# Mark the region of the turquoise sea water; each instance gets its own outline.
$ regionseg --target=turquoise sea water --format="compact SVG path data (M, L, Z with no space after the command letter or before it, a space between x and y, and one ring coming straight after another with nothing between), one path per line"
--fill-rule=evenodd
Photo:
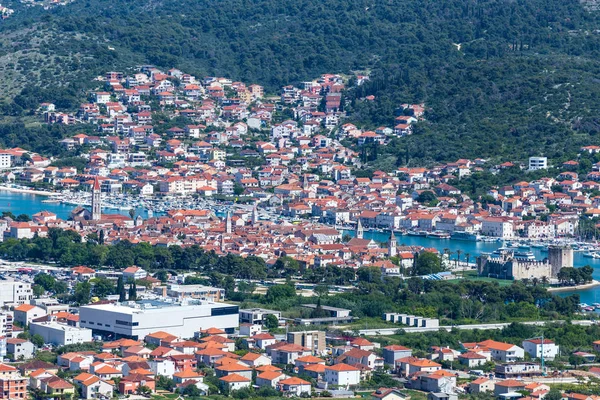
M435 248L442 253L446 248L454 253L458 250L461 250L461 260L466 261L465 254L470 253L470 263L475 262L477 256L483 253L490 253L502 246L502 242L485 242L465 241L446 239L437 239L415 236L404 236L396 235L397 242L401 245L411 245ZM590 264L594 269L594 278L600 281L600 259L596 259L583 257L583 252L574 252L574 267L581 267ZM591 303L600 302L600 286L586 290L574 292L560 292L561 296L576 293L580 294L581 302L591 304ZM365 231L364 236L365 239L372 239L378 242L387 242L389 238L389 233L385 232L371 232ZM547 257L547 252L543 252L539 249L531 248L530 250L538 260L542 260ZM354 236L354 232L346 231L347 234ZM451 258L455 260L456 254L452 254Z
M77 206L73 205L67 205L59 203L44 203L41 201L48 199L49 197L24 193L16 193L3 190L0 190L0 212L9 211L16 215L23 214L31 215L41 211L48 211L54 213L61 219L67 219L71 211ZM115 214L129 215L129 210L118 210L107 208L103 208L103 212ZM136 215L141 214L144 219L147 215L146 210L138 209Z

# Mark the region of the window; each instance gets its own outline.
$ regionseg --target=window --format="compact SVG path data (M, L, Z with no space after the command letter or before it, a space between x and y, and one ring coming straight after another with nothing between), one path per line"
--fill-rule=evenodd
M116 325L133 326L139 326L139 322L132 322L128 321L116 320L115 323Z
M211 316L218 316L227 315L238 314L239 310L239 306L230 306L228 307L212 308L211 311Z

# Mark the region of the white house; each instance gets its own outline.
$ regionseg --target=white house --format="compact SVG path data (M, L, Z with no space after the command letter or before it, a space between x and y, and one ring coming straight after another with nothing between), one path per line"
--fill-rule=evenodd
M465 365L471 368L479 366L484 364L487 362L487 358L485 356L475 352L467 352L459 355L458 358L460 363Z
M266 355L258 353L249 352L239 360L250 367L257 367L265 365L271 365L271 359L266 356Z
M149 360L148 363L151 371L156 375L160 375L165 376L171 378L175 372L175 364L173 360L163 359L158 358L153 360Z
M14 309L14 321L18 322L23 326L27 325L34 319L47 315L46 311L40 307L34 305L28 304L22 304Z
M84 372L74 377L73 382L80 387L81 393L81 398L85 399L104 398L113 398L113 385L102 380L98 377L92 374L86 373Z
M427 373L435 372L440 370L442 366L439 364L431 360L411 356L396 360L396 365L398 366L399 372L402 376L409 376L417 372L429 372Z
M477 344L481 347L486 347L491 350L491 355L494 360L505 362L513 362L524 358L524 349L515 345L507 343L492 341L494 340L487 340Z
M189 299L186 303L161 303L160 306L148 307L143 303L132 303L88 305L80 307L80 325L105 335L110 334L130 337L135 339L143 338L156 331L157 326L168 327L168 332L175 337L191 338L200 329L207 329L213 326L232 334L239 325L238 307L230 304Z
M126 282L132 280L136 280L143 279L147 276L147 272L144 270L140 268L135 266L131 266L123 270L123 280Z
M538 339L531 339L523 341L522 344L525 352L526 352L533 358L541 358L543 353L545 359L552 360L559 354L559 346L552 341L548 339L544 339L542 344L542 338Z
M291 377L286 379L280 380L277 384L278 389L285 394L299 397L303 393L311 394L311 386L310 382L304 380L297 377Z
M360 370L357 368L344 363L326 367L325 370L324 380L330 385L343 386L349 386L358 385L360 382Z
M29 341L23 339L15 338L11 338L6 340L7 346L7 353L12 354L14 360L25 359L29 359L33 357L35 351L35 347L33 343Z
M250 387L251 383L251 379L237 374L230 374L219 378L222 385L227 386L230 391L237 390Z

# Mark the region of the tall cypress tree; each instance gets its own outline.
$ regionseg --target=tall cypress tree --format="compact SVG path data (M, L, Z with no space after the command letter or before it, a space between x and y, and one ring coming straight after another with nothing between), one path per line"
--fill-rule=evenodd
M126 300L125 289L124 285L123 278L121 275L118 279L117 284L117 292L119 295L119 302L123 302Z
M131 301L135 301L137 298L137 290L135 281L131 283L129 289L129 300Z

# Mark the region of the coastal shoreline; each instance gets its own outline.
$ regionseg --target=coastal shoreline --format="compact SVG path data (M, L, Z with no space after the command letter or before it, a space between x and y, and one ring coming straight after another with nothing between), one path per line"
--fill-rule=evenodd
M560 287L548 288L547 290L550 292L559 292L578 291L590 289L595 287L600 286L600 281L594 280L591 282L586 284L573 286Z
M59 195L59 193L46 191L30 189L15 188L6 186L0 186L0 190L5 191L17 193L31 194L43 196L52 196Z

